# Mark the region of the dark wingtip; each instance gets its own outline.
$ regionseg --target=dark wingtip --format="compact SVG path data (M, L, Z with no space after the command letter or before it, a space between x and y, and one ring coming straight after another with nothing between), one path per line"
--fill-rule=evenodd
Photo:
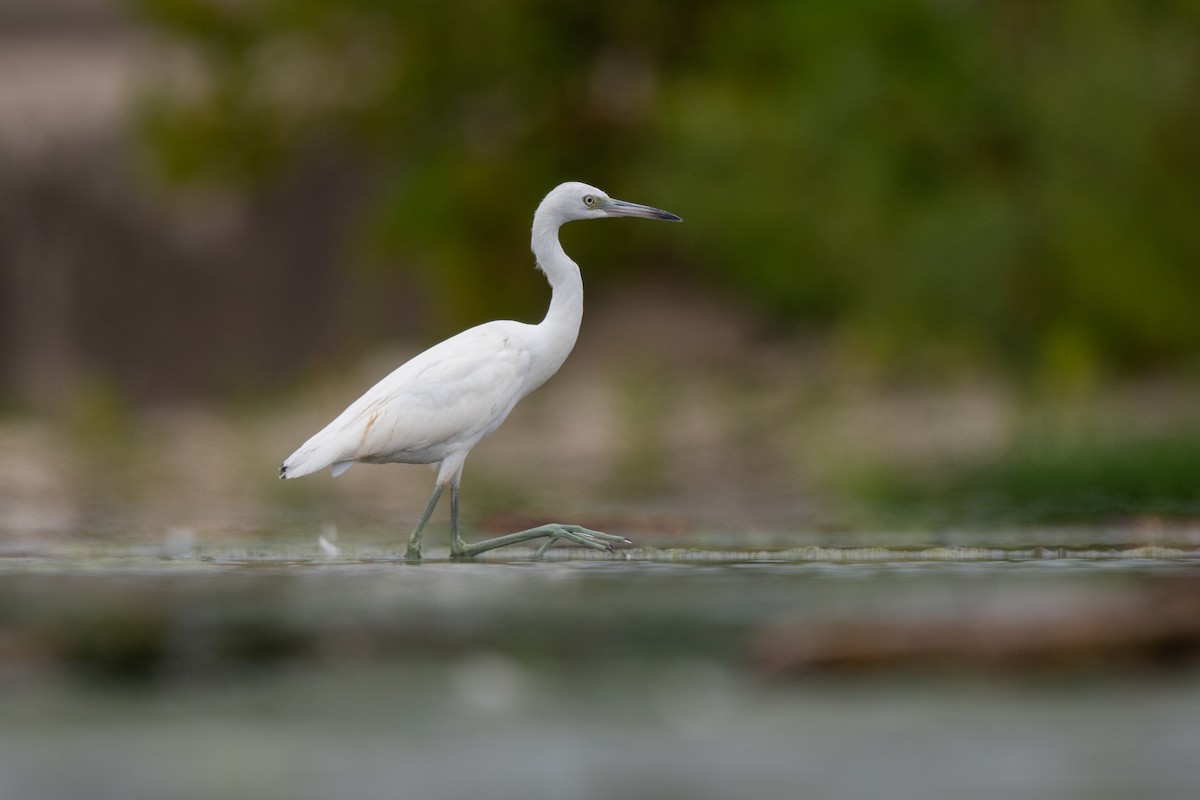
M279 479L287 479L286 469L287 470L285 463L280 465L279 472Z

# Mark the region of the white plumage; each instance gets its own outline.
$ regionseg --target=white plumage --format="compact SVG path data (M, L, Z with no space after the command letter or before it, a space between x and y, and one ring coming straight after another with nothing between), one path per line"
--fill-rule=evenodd
M509 321L498 321L475 327L439 344L402 365L368 391L285 461L280 475L287 478L299 477L332 465L336 476L356 462L435 464L460 451L465 451L496 429L519 399L537 386L526 387L533 359L523 339L530 335L519 329L535 327Z
M568 525L552 524L465 547L458 535L457 494L464 460L476 444L499 427L520 399L539 387L558 370L575 344L582 316L584 291L578 266L565 254L558 240L558 228L567 221L615 216L631 216L678 221L678 217L665 211L613 199L597 188L576 182L560 184L545 197L534 215L532 249L553 290L547 317L537 325L497 320L466 330L411 359L375 385L281 464L280 478L295 478L332 466L335 477L355 463L404 463L437 465L438 479L432 498L410 539L407 557L419 559L421 534L444 488L451 487L451 554L467 558L492 548L546 536L538 555L561 537L585 546L606 549L625 539Z

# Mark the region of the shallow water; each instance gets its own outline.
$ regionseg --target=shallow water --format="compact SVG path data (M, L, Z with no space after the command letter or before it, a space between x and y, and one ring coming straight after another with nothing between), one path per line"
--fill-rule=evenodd
M561 550L547 563L506 560L405 564L394 550L342 545L336 556L310 541L268 539L213 547L180 542L47 548L0 557L0 797L461 798L794 798L1178 798L1200 796L1200 673L1194 661L1170 667L1095 664L1069 669L946 669L907 665L857 672L822 671L786 679L768 677L753 661L751 642L780 620L807 625L1035 619L1135 600L1159 580L1196 575L1200 554L1191 531L1147 541L1139 534L1048 532L986 535L777 537L740 548L718 537L601 558Z

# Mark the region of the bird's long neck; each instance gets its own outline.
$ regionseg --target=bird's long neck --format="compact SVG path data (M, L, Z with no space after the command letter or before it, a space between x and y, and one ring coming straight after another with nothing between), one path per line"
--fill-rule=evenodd
M583 286L579 267L563 250L558 237L559 223L546 219L539 208L534 220L531 246L539 266L545 274L552 289L552 297L546 317L538 327L547 333L542 341L548 342L548 357L555 362L554 367L555 371L574 346L582 320L583 308Z

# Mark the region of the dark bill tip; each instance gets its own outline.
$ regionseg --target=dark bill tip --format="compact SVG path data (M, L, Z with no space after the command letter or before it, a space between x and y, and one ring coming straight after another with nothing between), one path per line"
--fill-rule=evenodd
M648 206L612 199L601 209L610 216L625 216L681 222L682 218L670 212Z

